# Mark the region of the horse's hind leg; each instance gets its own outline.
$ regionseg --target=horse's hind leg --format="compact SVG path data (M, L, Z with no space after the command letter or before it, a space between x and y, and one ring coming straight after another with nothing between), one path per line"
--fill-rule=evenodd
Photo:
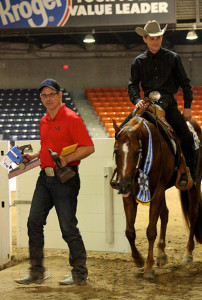
M157 247L158 247L157 260L157 265L161 267L167 263L167 256L165 253L165 248L166 244L165 242L167 225L168 221L168 209L166 205L166 204L165 200L164 203L162 205L162 209L160 215L161 221L161 225L159 241Z
M186 208L186 212L184 208L184 212L183 210L186 219L187 216L187 223L189 227L189 237L186 250L186 253L183 259L183 262L192 262L193 260L193 251L195 247L194 238L194 233L199 209L200 189L196 188L198 187L193 186L189 191L186 191L181 193L181 198L183 194L183 199L184 201L182 203L185 207L185 201L187 202Z
M135 203L131 195L128 197L123 197L124 207L126 218L126 229L125 233L130 245L132 253L132 256L137 267L143 267L144 265L144 259L137 249L135 245L136 234L134 224L135 226L135 222L137 211L137 203Z

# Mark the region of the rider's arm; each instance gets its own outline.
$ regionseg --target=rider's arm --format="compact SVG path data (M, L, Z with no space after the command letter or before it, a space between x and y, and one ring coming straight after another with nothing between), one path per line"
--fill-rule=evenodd
M183 65L181 59L179 55L176 55L176 72L177 80L182 89L183 93L184 103L184 108L186 109L190 109L193 98L193 94L192 87L190 83L190 80L187 75Z
M186 121L190 121L192 117L191 108L184 108L183 113L184 118Z
M144 107L145 103L145 101L143 100L139 100L137 104L136 103L136 108L140 108Z
M139 64L137 59L135 59L132 64L131 67L131 75L128 86L128 94L131 102L135 105L141 100L140 93L140 77Z

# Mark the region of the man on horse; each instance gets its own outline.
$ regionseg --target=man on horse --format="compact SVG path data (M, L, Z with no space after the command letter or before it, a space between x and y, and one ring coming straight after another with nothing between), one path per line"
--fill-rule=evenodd
M175 131L180 141L182 151L186 160L186 163L190 170L193 180L195 179L193 160L194 152L193 145L194 141L186 122L190 120L192 116L191 111L191 105L193 98L193 94L191 85L182 63L180 56L174 52L161 47L164 33L166 32L167 25L162 29L157 21L153 20L146 23L144 29L140 27L135 28L136 33L143 37L144 42L147 44L148 50L137 56L134 60L131 67L131 75L128 87L128 92L131 102L138 108L142 108L145 104L144 100L140 98L140 84L146 98L151 91L157 91L161 94L161 98L158 104L165 110L165 118ZM184 106L183 115L178 109L177 102L174 96L178 91L179 87L182 87L184 102ZM187 174L183 173L181 176L179 186L186 186L188 181Z

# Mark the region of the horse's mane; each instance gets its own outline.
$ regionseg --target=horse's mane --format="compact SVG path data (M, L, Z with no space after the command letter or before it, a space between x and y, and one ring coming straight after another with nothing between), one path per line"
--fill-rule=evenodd
M135 115L132 119L127 122L121 130L120 132L120 134L122 130L126 135L126 136L130 136L130 135L135 133L137 132L139 133L140 131L143 132L145 127L146 126L141 126L143 125L143 121L147 121L144 119L136 116Z
M130 126L133 127L139 123L140 123L140 119L141 121L140 117L138 117L134 116L132 119L131 118L127 124L126 122L126 126Z

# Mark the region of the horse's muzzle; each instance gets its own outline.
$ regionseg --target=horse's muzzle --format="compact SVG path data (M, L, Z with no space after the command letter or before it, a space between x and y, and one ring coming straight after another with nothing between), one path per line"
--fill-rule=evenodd
M120 194L124 194L131 193L132 191L132 182L131 178L123 178L123 180L122 178L118 184L118 193Z

